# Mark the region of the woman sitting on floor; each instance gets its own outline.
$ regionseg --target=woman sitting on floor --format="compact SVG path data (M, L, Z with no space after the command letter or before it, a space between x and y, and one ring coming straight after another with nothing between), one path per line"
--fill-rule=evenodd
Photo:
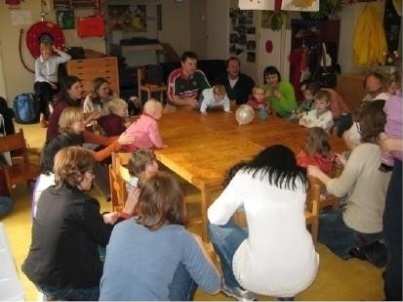
M208 209L208 231L215 250L220 258L223 274L222 289L223 293L240 301L255 300L253 293L277 297L281 299L292 299L295 295L309 287L315 279L318 270L319 260L311 236L307 230L304 213L308 183L305 169L298 166L293 152L287 147L280 145L274 145L263 150L249 162L244 162L237 165L230 170L226 188ZM232 215L240 208L244 209L247 222L246 230L235 224L231 219Z
M113 226L120 216L117 212L101 215L98 201L83 192L90 190L95 177L93 156L86 150L80 147L68 147L62 149L56 154L54 162L55 185L48 188L40 195L36 216L33 221L32 232L32 241L28 255L22 266L22 270L38 289L46 295L62 300L84 300L97 301L99 296L99 284L102 273L103 267L98 250L98 246L105 247L109 240ZM125 213L128 215L133 214L132 210Z
M361 134L361 143L353 149L347 160L340 156L337 160L345 166L340 176L336 178L331 178L316 166L308 166L308 173L322 181L326 187L327 192L337 197L341 197L347 194L347 203L345 207L329 211L320 215L318 240L329 247L329 249L343 259L354 257L367 260L379 268L386 264L386 249L378 240L383 239L382 219L385 203L386 190L392 173L386 173L379 170L381 163L381 152L378 142L378 136L384 129L386 118L383 108L384 100L370 102L364 109L359 122Z
M201 239L185 229L186 213L183 191L175 177L166 172L156 172L146 180L140 180L138 191L139 195L134 218L119 224L112 233L111 239L108 245L103 275L100 284L100 301L129 301L133 300L146 301L185 301L192 300L198 284L204 291L211 294L219 293L220 286L220 279L219 274L206 252Z

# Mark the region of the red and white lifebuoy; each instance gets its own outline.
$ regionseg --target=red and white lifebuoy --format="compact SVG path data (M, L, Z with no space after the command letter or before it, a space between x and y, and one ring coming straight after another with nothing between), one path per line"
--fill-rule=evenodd
M40 56L40 45L41 41L45 40L49 40L58 48L62 48L65 44L65 38L62 29L57 25L51 22L47 21L41 21L32 25L28 30L26 36L26 43L29 50L33 57L36 58Z

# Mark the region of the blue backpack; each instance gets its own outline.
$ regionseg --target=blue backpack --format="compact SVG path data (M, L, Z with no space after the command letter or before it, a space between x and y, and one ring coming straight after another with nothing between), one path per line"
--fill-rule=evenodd
M15 115L15 122L22 124L31 124L39 122L39 106L34 94L30 93L23 93L25 94L20 94L16 96L13 103L13 107Z

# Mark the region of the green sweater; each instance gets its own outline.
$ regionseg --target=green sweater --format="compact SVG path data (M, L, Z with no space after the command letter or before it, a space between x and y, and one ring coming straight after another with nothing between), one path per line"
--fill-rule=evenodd
M266 101L270 106L276 113L278 115L282 117L287 117L291 115L293 111L297 109L297 105L295 97L294 89L291 83L287 81L281 81L279 84L279 90L282 98L277 98L273 96L269 97L266 97ZM273 88L267 84L263 86L265 93L269 92Z

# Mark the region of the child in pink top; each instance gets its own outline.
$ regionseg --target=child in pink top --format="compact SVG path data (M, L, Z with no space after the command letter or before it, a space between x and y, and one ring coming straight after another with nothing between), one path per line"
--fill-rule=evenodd
M131 152L140 149L162 148L166 147L163 142L159 132L158 123L162 116L163 107L161 103L154 99L149 99L144 105L143 112L137 121L128 127L128 129L124 132L129 135L133 135L135 139L133 143L129 145L125 145L123 149L127 152Z

